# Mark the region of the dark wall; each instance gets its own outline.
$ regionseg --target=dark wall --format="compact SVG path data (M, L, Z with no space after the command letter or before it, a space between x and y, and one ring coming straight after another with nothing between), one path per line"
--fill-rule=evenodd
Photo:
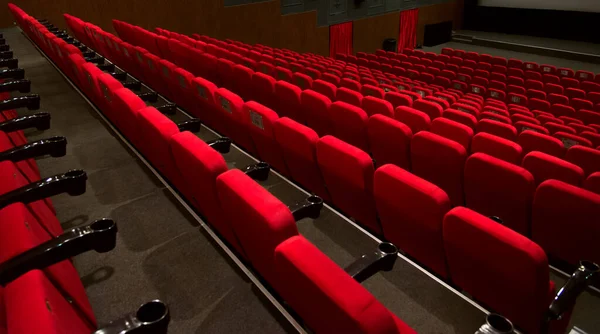
M600 43L600 36L598 26L600 22L600 13L580 12L534 9L506 8L477 6L477 0L467 0L465 10L464 29L512 34L525 35L569 40L584 41L594 43Z
M224 6L223 0L95 0L91 1L73 0L10 0L31 15L47 19L62 28L66 28L62 13L68 13L95 24L107 31L114 32L111 19L119 19L149 29L160 27L185 34L199 33L222 39L229 38L249 43L259 43L274 47L287 48L300 52L311 52L324 55L329 55L329 27L317 25L317 11L285 15L281 15L281 0L274 0L238 6ZM355 21L353 42L355 52L372 52L381 47L384 38L398 38L399 11ZM419 43L422 43L425 24L447 21L453 21L462 8L462 0L459 0L420 8L418 34ZM9 1L0 1L0 27L9 27L13 20L6 6Z

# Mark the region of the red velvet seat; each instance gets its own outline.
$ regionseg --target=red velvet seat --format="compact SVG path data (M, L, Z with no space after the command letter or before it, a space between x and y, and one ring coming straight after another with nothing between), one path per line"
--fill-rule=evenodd
M478 213L463 207L452 209L444 218L443 229L443 237L450 276L453 282L476 299L489 306L492 310L505 316L525 332L535 333L540 332L542 324L545 320L549 303L554 294L554 284L549 279L548 261L541 247L528 239ZM552 328L558 332L566 329ZM499 261L489 261L492 257ZM482 281L481 275L487 278Z
M323 333L404 333L411 334L416 333L380 303L364 288L335 263L304 238L300 236L295 236L281 243L275 250L274 262L281 280L280 294L310 328L316 332Z
M374 193L377 210L379 214L384 236L391 242L415 259L442 277L448 277L446 266L445 255L441 238L443 217L451 209L449 197L442 189L422 179L399 167L392 165L385 165L375 171L374 184Z
M480 132L473 137L471 145L471 152L476 153L481 152L513 164L519 165L523 156L523 151L520 145L516 143L489 133L484 132Z
M559 180L575 186L579 186L582 184L584 177L584 172L582 168L566 161L541 152L531 152L523 158L522 166L532 174L536 182L536 186L547 180L552 179Z
M215 99L217 104L218 116L218 122L215 129L233 140L236 144L241 146L251 152L257 152L247 130L247 125L250 121L245 118L246 116L243 111L244 101L237 95L223 88L219 88L215 93Z
M441 136L452 140L460 144L464 147L467 152L470 150L471 140L473 136L473 129L465 125L447 118L440 117L435 119L431 123L430 131Z
M411 158L412 170L414 174L434 184L439 187L447 193L453 206L464 204L463 185L463 175L464 163L467 156L467 152L463 146L454 141L430 132L424 131L414 135L411 144Z
M540 185L537 191L533 205L532 226L532 239L542 247L548 255L565 261L575 266L581 260L587 260L595 262L600 261L600 251L588 240L593 240L600 232L596 218L600 212L600 195L557 180L548 180Z
M534 178L528 171L521 167L483 153L475 153L468 158L465 167L465 179L464 184L466 204L470 208L486 216L497 216L502 220L504 225L526 236L529 235L529 222L533 197L535 190Z
M565 160L579 166L584 170L586 177L593 173L600 171L600 150L595 149L579 145L576 145L569 148L566 153Z
M517 131L514 126L497 121L489 119L483 119L478 122L476 129L476 133L485 132L507 139L511 141L516 142L517 136Z
M381 233L381 228L377 222L375 208L372 193L372 188L374 168L371 157L365 152L332 136L324 136L317 144L317 158L325 183L330 194L334 205L376 233ZM345 166L341 170L339 166Z
M318 136L324 136L328 134L333 134L332 124L329 113L329 110L331 106L331 101L328 97L310 89L308 90L304 90L301 94L301 109L306 121L307 126L317 132Z
M316 158L316 147L319 137L315 131L288 118L283 117L276 120L273 129L277 142L282 149L283 158L289 171L289 175L297 182L324 199L329 201L329 195L323 181Z
M363 109L341 101L337 101L330 106L329 113L332 124L333 133L336 137L368 153L367 130L366 132L368 116Z
M370 149L377 166L381 166L387 164L393 164L410 171L410 142L413 134L410 128L403 123L392 118L381 115L375 115L369 118L367 131L369 140Z
M276 112L254 101L249 101L244 104L243 109L243 119L247 120L246 128L251 138L259 158L264 161L268 162L274 168L283 175L290 175L284 162L281 148L275 139L273 128L274 124L279 117Z

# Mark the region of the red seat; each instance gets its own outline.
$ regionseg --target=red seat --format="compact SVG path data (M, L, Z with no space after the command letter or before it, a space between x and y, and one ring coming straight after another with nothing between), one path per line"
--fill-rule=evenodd
M367 130L371 152L378 167L387 164L393 164L408 170L410 169L410 141L412 137L412 132L408 126L394 119L381 115L374 115L368 119L368 128Z
M584 170L586 177L593 173L600 171L600 150L595 149L579 145L574 146L569 148L566 153L565 160L579 166Z
M333 204L374 232L380 234L381 229L377 221L372 191L374 169L372 160L369 155L365 152L332 136L324 136L317 144L317 159L326 185L332 199ZM341 170L339 166L345 166Z
M318 79L319 80L314 80L312 86L312 90L321 94L325 96L331 100L331 101L335 101L336 100L336 96L337 88L336 86L328 82Z
M359 92L361 91L362 86L358 81L345 77L346 78L342 78L340 83L340 87L342 87L353 90Z
M473 136L473 129L465 125L447 118L440 117L434 120L431 123L430 131L441 136L454 141L460 144L464 147L466 151L470 151L471 140Z
M288 117L301 123L305 123L305 116L302 111L301 106L301 96L302 90L297 86L285 81L278 81L275 85L275 97L277 101L277 107L275 111L282 117Z
M319 139L318 135L315 131L288 118L284 117L277 119L273 127L275 137L282 150L283 158L289 171L289 175L297 182L324 199L329 201L329 195L323 181L316 159L316 145Z
M467 153L463 146L454 141L430 132L424 131L414 135L411 144L411 156L412 170L414 174L436 185L444 190L448 195L453 206L464 204L463 193L463 175L464 163Z
M554 93L550 93L547 97L548 103L549 101L552 105L556 104L560 104L566 106L570 105L569 104L569 99L568 97L561 94Z
M518 133L521 133L522 131L529 130L538 132L543 134L550 135L550 134L549 130L542 126L537 124L525 121L517 121L514 125L517 130Z
M528 239L476 212L462 207L451 210L443 220L443 237L450 276L453 282L475 299L487 305L493 310L505 316L525 332L536 333L541 332L541 327L546 318L549 302L554 296L554 285L549 279L548 261L542 248ZM482 274L486 279L478 279ZM498 261L489 261L493 257Z
M576 130L578 134L580 134L587 131L588 132L597 133L597 131L595 128L588 126L583 125L579 123L571 122L573 123L568 123L568 126ZM599 146L594 144L592 146L594 147Z
M442 115L445 118L447 118L459 123L464 124L474 130L477 125L477 119L474 115L461 111L460 111L453 109L446 109Z
M522 166L532 174L536 182L536 186L547 180L552 179L559 180L575 186L579 186L582 184L584 177L584 171L580 167L566 161L541 152L531 152L523 158Z
M136 126L141 138L138 147L143 155L166 177L177 187L183 186L184 184L172 158L170 144L171 138L180 132L177 125L166 116L161 113L153 107L148 107L141 109L137 112Z
M507 124L512 124L512 120L509 117L488 111L485 111L480 114L480 120L487 119L496 121L501 122Z
M578 145L582 146L591 147L592 145L591 141L583 137L561 131L560 131L553 134L554 137L557 138L563 142L563 144L567 149L573 146Z
M595 124L600 125L600 112L598 112L587 110L579 110L576 115L576 116L586 124Z
M400 106L403 106L412 107L413 101L412 97L408 95L401 92L387 92L384 97L385 100L391 103L394 108L396 108Z
M275 249L274 262L279 274L281 282L280 294L285 300L312 330L321 333L406 333L411 334L416 333L380 303L364 288L335 263L304 238L300 236L295 236L283 242Z
M593 130L595 130L594 132L590 131L583 131L579 133L580 136L587 139L591 142L593 147L597 147L596 148L600 146L600 133L599 135L596 131L596 129Z
M233 140L237 144L251 152L256 152L254 145L247 131L247 124L249 123L243 110L244 101L237 95L223 88L219 88L215 93L215 99L217 103L219 123L214 124L217 126L217 130Z
M378 98L383 99L385 94L384 90L378 87L372 85L366 84L367 85L363 85L360 91L364 97L369 96L377 97Z
M243 109L244 119L249 120L246 124L246 128L252 140L257 153L260 159L269 163L279 172L284 175L289 175L286 165L283 159L282 149L275 139L273 128L274 123L279 117L276 112L254 101L245 102Z
M315 131L316 131L319 136L324 136L328 134L332 134L333 132L332 126L329 114L329 110L331 106L331 100L324 95L312 90L304 90L301 94L301 109L306 121L306 125Z
M524 154L534 151L539 151L560 158L564 157L565 152L565 148L561 141L556 138L540 133L533 131L526 131L521 132L518 138L518 142L523 149Z
M600 195L600 172L596 172L591 174L587 177L587 178L584 183L584 187L585 189L593 192Z
M367 124L368 116L365 111L360 108L341 101L337 101L332 104L329 110L330 118L332 122L333 130L333 134L338 138L368 153L367 130Z
M57 289L51 280L39 270L34 270L23 275L7 285L3 295L3 304L6 304L6 321L8 329L4 332L4 328L0 327L1 333L37 333L41 332L51 334L67 333L82 334L96 331L95 321L90 323L70 301L66 299L61 291ZM31 321L31 314L35 314L35 321Z
M394 118L410 127L414 135L420 131L428 130L431 122L429 116L425 113L409 107L401 106L396 109Z
M238 64L234 66L233 65L232 74L235 78L234 82L232 87L234 91L238 92L238 94L243 99L247 101L252 100L254 93L254 88L252 82L252 77L255 72L251 69L243 65Z
M540 185L536 193L533 206L532 223L532 239L542 247L549 256L565 261L573 265L584 259L594 262L600 261L600 252L596 246L589 241L600 235L600 229L597 223L597 218L600 213L600 195L557 180L548 180Z
M277 101L275 98L275 86L276 80L269 75L259 72L255 72L252 77L252 82L254 89L253 101L255 101L269 108L277 108Z
M362 109L366 112L369 117L378 114L384 115L390 117L394 118L394 109L393 105L389 102L377 97L371 96L365 96L362 101Z
M277 290L285 283L280 281L273 255L277 246L289 238L298 235L295 221L288 207L240 170L234 169L221 174L217 178L216 187L222 213L232 227L236 237L248 260L259 273Z
M229 223L222 214L216 190L216 180L219 175L227 171L227 166L221 154L216 151L190 132L185 131L174 135L171 139L170 146L174 162L183 180L185 180L185 187L180 189L193 206L210 222L211 226L215 227L222 236L240 252L243 254L242 250Z
M443 216L451 209L449 197L442 189L422 179L399 167L391 165L386 165L376 170L374 178L374 196L382 227L386 239L393 243L409 255L442 277L447 277L446 261L441 237Z
M292 82L303 90L310 89L312 89L313 79L309 76L303 73L297 72L295 72L292 77Z
M429 116L430 120L434 120L436 118L441 117L443 110L442 106L436 103L422 99L420 100L414 101L413 106L414 109L418 110L423 112Z
M477 123L476 130L477 133L486 132L506 139L511 141L516 142L517 136L517 131L514 126L497 121L489 119L482 119Z
M521 163L523 152L521 146L513 142L497 136L484 132L480 132L473 137L471 145L471 152L476 153L481 152L502 160L518 165Z
M535 190L534 178L528 171L521 167L483 153L475 153L468 158L465 167L464 184L466 204L470 208L486 216L497 216L502 220L504 225L526 236L529 235L529 222L533 197Z

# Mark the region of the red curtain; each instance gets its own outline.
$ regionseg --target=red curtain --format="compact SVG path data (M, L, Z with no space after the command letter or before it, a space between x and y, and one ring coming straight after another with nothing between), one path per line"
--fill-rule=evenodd
M400 28L398 40L398 52L405 48L413 49L416 47L417 39L418 8L413 9L400 12Z
M352 21L330 26L330 34L329 38L330 50L330 57L335 57L335 55L339 53L344 54L353 54L353 22Z

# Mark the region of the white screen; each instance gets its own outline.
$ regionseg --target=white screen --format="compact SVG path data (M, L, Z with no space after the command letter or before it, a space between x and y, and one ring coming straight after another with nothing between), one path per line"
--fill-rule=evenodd
M531 9L538 9L557 10L570 11L593 12L600 12L600 0L479 0L479 5L483 6L496 7L526 8Z

